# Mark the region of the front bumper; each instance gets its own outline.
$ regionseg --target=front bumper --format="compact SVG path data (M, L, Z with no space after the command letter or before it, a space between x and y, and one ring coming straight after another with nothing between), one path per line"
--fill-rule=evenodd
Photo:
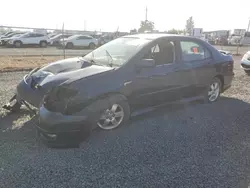
M43 88L38 89L34 88L31 87L31 83L29 79L29 81L26 81L26 79L28 75L25 75L24 79L19 83L16 89L17 99L19 101L23 100L26 101L33 106L37 107L38 108L41 101L46 92Z
M64 115L58 112L52 112L48 110L42 105L39 109L39 115L38 122L36 125L38 132L38 136L44 141L48 144L55 143L63 144L63 145L70 142L79 142L82 138L83 133L89 133L91 126L87 122L87 118L89 118L85 115L78 116L72 115Z

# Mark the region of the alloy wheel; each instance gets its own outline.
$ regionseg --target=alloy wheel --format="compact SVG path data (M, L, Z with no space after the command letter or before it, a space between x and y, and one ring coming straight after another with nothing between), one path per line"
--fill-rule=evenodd
M111 107L111 108L106 109L101 115L101 116L97 124L100 128L107 130L113 129L119 126L122 122L124 118L124 110L121 105L117 104L113 104Z
M208 99L210 102L214 102L219 97L220 91L220 84L217 82L213 82L210 86L208 93Z
M21 43L20 42L16 42L15 45L15 47L19 48L20 46L21 48Z

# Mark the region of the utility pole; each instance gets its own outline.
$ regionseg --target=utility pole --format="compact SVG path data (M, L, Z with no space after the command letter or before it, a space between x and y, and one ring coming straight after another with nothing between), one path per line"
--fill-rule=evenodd
M65 46L64 37L63 38L63 50L64 60L65 58ZM64 23L63 21L62 30L62 34L64 35Z
M84 20L84 31L86 31L86 20Z
M250 19L249 17L248 27L247 28L247 33L249 31L250 27Z
M147 16L148 10L146 5L146 10L145 14L146 12L145 17L145 21L147 21Z

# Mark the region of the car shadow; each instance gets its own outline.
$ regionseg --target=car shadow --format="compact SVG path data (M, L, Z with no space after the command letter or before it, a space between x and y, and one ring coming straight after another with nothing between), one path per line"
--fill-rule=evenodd
M177 165L184 160L184 155L187 163L187 167L191 172L200 165L206 169L210 169L210 162L215 164L217 160L227 166L230 164L233 167L226 172L221 172L222 167L220 165L214 170L214 175L209 175L218 180L224 181L222 175L225 174L231 178L234 184L240 185L231 187L248 187L250 174L249 170L249 163L245 160L249 159L250 151L250 128L249 124L250 120L250 107L249 103L234 98L222 97L218 102L211 104L202 104L198 101L184 104L168 105L155 110L132 118L127 125L111 131L104 131L96 130L92 132L91 136L86 138L86 146L84 142L80 145L81 149L86 147L102 147L103 140L110 141L110 143L115 144L118 136L120 140L119 144L131 141L132 148L129 149L135 151L142 145L137 143L139 138L147 142L148 147L144 146L145 152L140 154L147 155L139 160L152 160L149 156L153 155L152 152L156 152L155 156L162 156L161 162L153 164L156 165L151 170L157 173L165 173L168 171L171 175L175 172L171 167L172 163ZM38 119L28 111L24 109L19 113L11 114L5 114L0 117L0 146L3 144L12 147L14 152L13 143L26 146L31 149L35 147L39 149L33 152L41 151L40 148L47 148L36 136L36 130L34 125ZM205 111L208 124L200 124L199 117ZM168 131L163 134L159 132L166 131L166 126ZM193 161L191 157L195 157L197 161ZM169 120L172 124L165 125ZM207 171L200 169L206 175ZM166 146L161 144L169 142ZM193 168L188 168L191 163ZM143 137L151 137L147 140ZM156 144L152 149L152 143ZM211 180L203 179L206 182ZM223 114L227 119L223 119ZM166 162L171 161L170 165ZM172 153L167 151L176 151ZM213 118L214 122L210 122ZM49 149L45 151L51 152ZM137 162L143 164L143 162Z
M177 113L178 117L178 111L184 111L191 108L195 109L195 106L198 106L202 108L206 108L215 105L219 107L217 108L230 109L234 108L241 109L249 109L250 114L250 107L249 103L247 103L238 99L225 97L221 97L220 101L212 104L203 104L199 101L195 101L187 103L166 105L167 106L160 107L153 110L131 118L127 125L116 129L111 131L103 131L98 128L94 130L90 134L86 134L84 140L89 139L89 136L91 135L91 138L95 137L95 134L99 135L106 134L114 134L114 132L125 130L127 126L134 126L142 121L146 121L150 119L156 119L170 113ZM0 114L0 137L6 144L9 141L16 141L20 142L33 141L33 144L37 144L38 138L37 138L35 125L37 121L37 117L33 113L26 109L22 109L19 113L6 113ZM188 119L184 119L184 121L192 120L193 118L191 115ZM137 126L142 126L141 124Z

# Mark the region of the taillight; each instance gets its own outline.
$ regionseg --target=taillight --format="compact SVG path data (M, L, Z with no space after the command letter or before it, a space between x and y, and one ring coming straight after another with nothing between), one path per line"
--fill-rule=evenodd
M234 68L234 61L233 60L229 62L228 63L227 65L228 71L232 72Z

